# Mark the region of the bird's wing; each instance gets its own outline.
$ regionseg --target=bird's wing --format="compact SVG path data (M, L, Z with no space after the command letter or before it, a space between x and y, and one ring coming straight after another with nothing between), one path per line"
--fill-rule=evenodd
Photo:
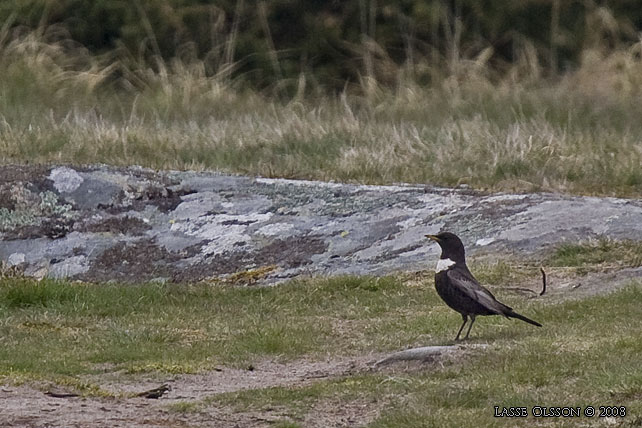
M492 312L499 314L504 314L504 311L512 309L507 306L496 300L496 299L491 292L479 284L479 283L469 272L461 271L457 269L450 269L447 273L449 279L452 285L456 287L466 295L480 304Z

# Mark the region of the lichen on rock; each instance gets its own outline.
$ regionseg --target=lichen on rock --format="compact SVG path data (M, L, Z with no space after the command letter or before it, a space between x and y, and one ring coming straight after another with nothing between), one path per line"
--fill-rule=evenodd
M423 236L446 228L462 236L470 253L506 250L528 255L544 251L562 242L597 237L642 239L642 202L610 198L585 198L550 194L488 195L471 191L407 185L391 186L372 186L244 177L206 172L158 172L136 167L120 168L101 165L84 167L0 166L0 259L7 266L20 266L26 275L79 279L87 281L197 281L214 278L250 278L247 283L280 281L299 275L384 274L402 270L427 270L434 264L438 249L428 244Z

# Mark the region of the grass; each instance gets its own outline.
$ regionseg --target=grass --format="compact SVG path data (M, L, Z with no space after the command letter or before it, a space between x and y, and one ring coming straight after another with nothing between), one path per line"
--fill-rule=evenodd
M636 241L616 241L602 238L581 243L574 243L564 244L558 247L550 259L550 265L555 266L582 267L594 265L617 267L628 266L635 267L642 266L642 242Z
M80 47L28 34L16 39L0 39L0 163L102 163L178 169L208 169L263 176L378 183L408 182L450 186L466 184L478 189L522 191L545 190L598 195L639 196L642 189L642 126L638 120L642 110L637 98L642 60L631 51L587 55L580 70L552 82L525 75L494 81L482 67L464 76L450 76L428 88L403 78L395 89L376 88L365 95L348 94L277 100L241 88L241 84L206 75L202 63L168 62L155 72L148 68L130 69L120 63L90 56Z
M535 278L539 275L539 267L534 264L528 264L520 263L516 260L501 259L493 262L483 261L479 261L473 260L470 264L471 271L475 273L475 277L483 284L489 284L505 286L513 285L526 282Z
M628 412L624 422L634 425L641 421L642 370L638 364L642 345L635 333L642 328L642 320L639 303L642 298L642 289L639 284L609 295L549 305L538 309L537 316L546 326L541 330L530 330L518 333L478 331L485 339L493 342L491 347L468 358L412 373L375 373L323 382L300 388L275 387L259 391L243 391L215 396L205 401L201 407L213 404L229 405L241 412L278 407L294 421L302 420L308 408L319 402L385 402L384 410L369 427L494 426L508 424L512 426L532 426L532 406L591 406L610 405L625 406ZM494 407L526 406L531 416L525 419L502 420L494 418ZM539 423L574 426L581 421L540 418ZM592 421L585 419L580 422L598 423L596 416Z
M0 279L0 377L4 382L49 381L92 395L108 395L84 376L121 370L134 376L139 373L191 373L223 366L245 367L266 358L285 362L304 358L318 360L396 350L414 346L450 343L461 318L440 301L433 289L431 274L385 277L349 277L305 279L265 288L207 284L186 285L142 284L137 286L113 284L85 284L11 277ZM541 329L495 317L483 318L476 325L471 343L482 341L491 345L469 355L418 370L362 373L297 387L278 387L214 395L200 401L175 402L168 410L181 413L201 412L209 406L224 406L236 412L260 412L265 409L278 409L281 426L303 426L307 414L315 408L341 409L345 404L382 410L371 423L372 427L497 425L507 422L493 418L494 406L583 406L615 405L628 407L625 423L638 424L642 413L642 371L638 363L642 345L636 334L642 327L642 284L638 282L611 294L575 300L526 299L506 292L503 287L515 281L540 283L538 270L508 261L489 263L472 261L473 270L493 289L498 298L545 325ZM567 259L570 247L562 247L554 256L560 265L578 265L591 270L612 262L601 254L630 248L631 243L585 243L571 248L582 260ZM532 416L524 420L511 419L509 424L520 426L532 423ZM636 258L620 258L620 267L636 265ZM578 420L554 420L573 427ZM553 420L538 420L545 425Z
M459 317L443 304L433 290L431 272L383 277L343 277L294 280L275 287L244 287L217 284L144 284L133 286L114 284L83 284L49 280L38 281L7 275L0 279L0 375L23 375L27 377L68 376L91 373L104 365L134 373L149 371L177 373L205 370L221 364L244 366L266 357L284 360L300 358L307 355L357 355L376 349L382 351L429 343L449 341L459 323ZM544 265L552 267L571 266L587 270L611 269L616 259L618 268L640 265L639 244L626 241L600 241L561 246ZM504 286L525 285L539 289L540 275L537 265L505 259L491 263L473 259L470 266L482 283L492 285L499 296L510 304L515 297L501 292ZM501 321L481 322L475 329L481 337L514 330L516 326ZM546 310L539 301L520 298L516 306L530 317L540 320Z
M436 295L424 287L407 287L399 278L341 277L340 278L297 281L273 288L240 288L231 286L146 284L138 286L109 285L84 285L53 281L36 281L11 278L0 280L0 376L20 373L37 378L49 375L70 376L91 372L104 364L131 372L149 371L188 372L211 368L219 364L245 366L255 360L270 357L284 360L322 353L333 354L356 354L373 349L395 349L408 343L418 343L451 328L452 314L438 304Z

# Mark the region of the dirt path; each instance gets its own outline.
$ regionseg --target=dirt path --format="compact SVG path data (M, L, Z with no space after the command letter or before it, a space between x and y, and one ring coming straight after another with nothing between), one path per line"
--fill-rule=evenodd
M53 397L45 393L53 388L40 385L4 386L0 388L0 401L3 407L0 416L0 426L5 427L132 427L233 427L237 426L250 427L269 426L271 422L288 418L278 409L268 409L262 412L237 412L230 408L205 404L198 411L182 412L171 410L174 403L202 403L204 399L222 393L282 386L301 387L323 379L338 378L368 371L381 355L371 355L365 357L312 362L308 361L297 361L286 364L265 361L249 369L222 368L214 371L192 375L164 376L129 376L116 372L87 379L118 397ZM376 406L355 402L340 406L320 403L306 415L306 426L351 426L369 421L379 413ZM159 399L150 399L133 396L137 393L155 388L163 384L169 385L170 390Z

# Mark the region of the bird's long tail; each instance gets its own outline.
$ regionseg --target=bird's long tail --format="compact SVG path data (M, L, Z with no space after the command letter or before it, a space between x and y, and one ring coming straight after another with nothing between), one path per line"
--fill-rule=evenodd
M524 321L530 324L540 327L542 327L543 326L539 323L524 316L513 311L510 311L510 312L506 314L509 318L516 318Z

